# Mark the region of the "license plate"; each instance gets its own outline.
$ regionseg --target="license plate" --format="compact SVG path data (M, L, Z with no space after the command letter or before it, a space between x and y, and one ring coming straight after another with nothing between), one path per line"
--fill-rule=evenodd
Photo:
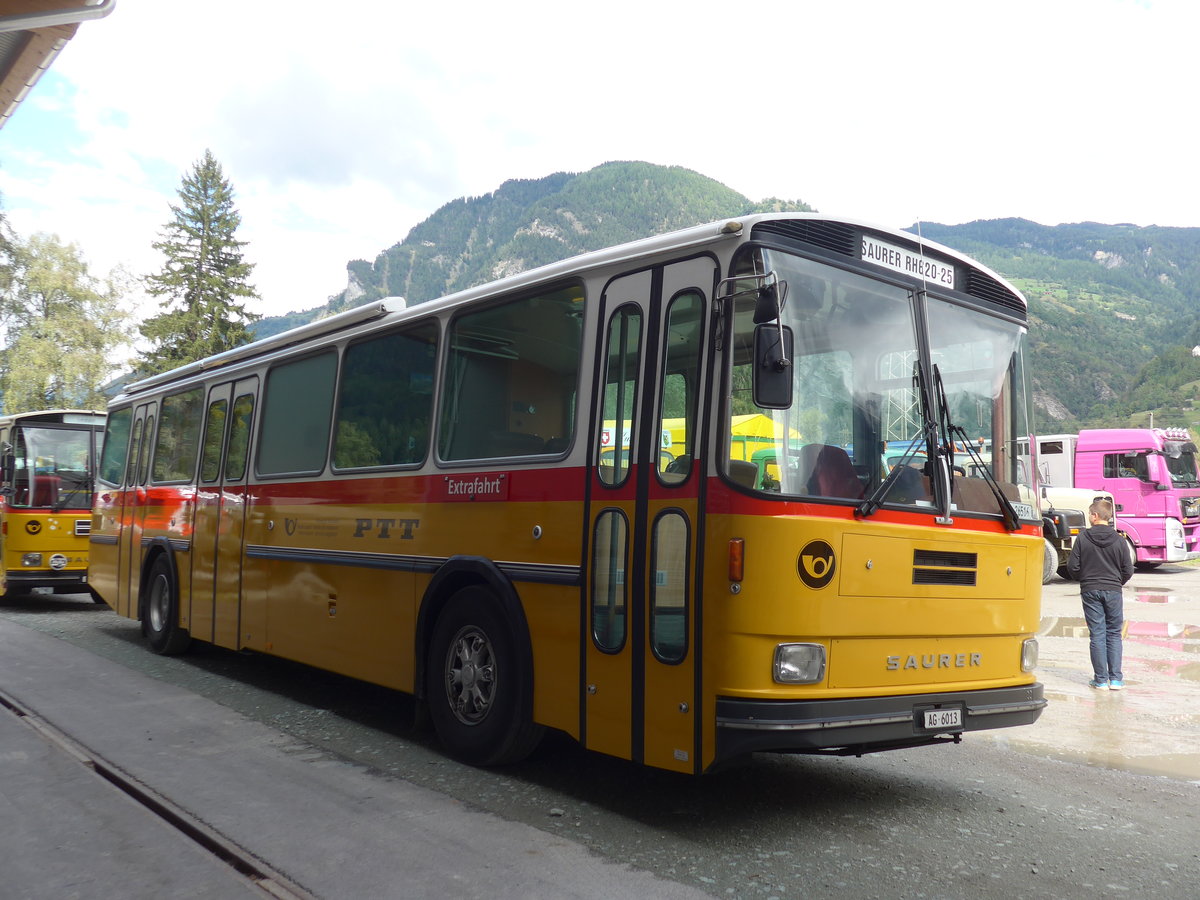
M1021 520L1037 520L1032 506L1025 503L1010 501L1010 503Z
M951 707L938 709L926 709L922 710L923 726L926 730L962 730L962 723L963 712L961 707Z

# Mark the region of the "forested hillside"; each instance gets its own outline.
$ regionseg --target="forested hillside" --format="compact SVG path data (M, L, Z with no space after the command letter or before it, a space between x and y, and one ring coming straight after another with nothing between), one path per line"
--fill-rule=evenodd
M490 195L452 200L371 262L355 260L348 263L348 287L322 307L260 322L257 335L264 337L316 318L387 296L403 296L409 304L425 302L453 292L593 250L697 224L759 211L810 211L808 204L771 199L755 202L709 178L679 167L665 167L639 162L613 162L580 174L558 173L536 180L508 180Z
M1020 218L954 225L922 224L921 234L976 257L1014 282L1030 298L1032 370L1040 424L1071 429L1078 425L1126 425L1155 411L1155 425L1192 425L1194 384L1200 377L1200 361L1190 355L1200 336L1200 228L1144 227L1087 223L1044 226Z
M1191 426L1196 383L1200 381L1200 362L1190 351L1200 340L1200 228L1144 227L1087 223L1046 227L1020 218L951 225L921 223L920 234L978 258L1023 289L1031 303L1031 370L1040 430L1069 430L1088 425L1122 425L1145 420L1153 410L1156 424ZM769 199L756 202L694 171L639 162L613 162L582 173L556 173L540 179L507 181L491 194L449 202L372 261L349 261L347 287L324 306L258 322L257 335L262 337L385 296L403 296L411 305L584 252L687 226L760 211L801 211L811 209L804 202Z

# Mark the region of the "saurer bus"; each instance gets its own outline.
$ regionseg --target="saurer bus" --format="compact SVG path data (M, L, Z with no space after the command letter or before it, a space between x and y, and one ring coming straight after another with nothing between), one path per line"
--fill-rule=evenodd
M419 305L385 299L130 385L111 402L91 534L93 586L118 613L138 620L152 650L176 654L195 641L284 657L416 695L450 755L485 766L524 758L549 727L602 754L696 775L752 751L852 754L961 741L963 733L1035 722L1045 703L1035 673L1042 551L1040 511L1019 499L1017 442L1030 434L1024 367L1026 301L1007 281L956 252L905 233L819 215L767 214L719 222L597 251ZM775 459L768 479L732 438L746 416L764 416ZM922 448L923 466L880 464L891 440ZM990 441L989 465L971 467L960 449ZM660 454L665 422L673 438L669 462Z
M88 564L93 476L106 414L87 410L47 410L0 417L0 594L67 593L88 593Z

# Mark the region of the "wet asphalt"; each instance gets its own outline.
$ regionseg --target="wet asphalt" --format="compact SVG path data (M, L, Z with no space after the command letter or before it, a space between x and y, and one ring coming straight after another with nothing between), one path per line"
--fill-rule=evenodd
M1090 669L1077 585L1056 579L1044 588L1039 674L1051 703L1036 726L970 735L961 746L888 753L855 759L763 756L704 779L680 778L598 756L553 735L529 762L501 770L475 770L446 759L429 733L413 723L413 707L405 696L277 660L202 647L178 660L154 656L142 646L137 625L81 598L0 599L0 620L21 647L34 641L56 677L38 676L30 659L0 652L0 695L13 695L37 717L41 706L59 706L54 722L76 746L8 736L31 719L0 712L0 820L22 810L23 829L0 830L0 858L6 859L0 897L126 897L263 895L305 897L541 896L898 897L1200 896L1200 719L1195 690L1200 648L1200 566L1180 565L1136 574L1126 593L1126 692L1101 694L1087 687ZM143 782L262 865L258 876L232 867L157 814L151 819L128 808L96 806L97 776L76 758L103 746L124 772L147 766L138 750L160 742L159 771L142 772ZM245 772L286 771L282 793L255 795L257 779L204 788L206 765L237 765L240 752L253 753ZM194 755L189 783L175 778L182 750ZM155 716L163 707L190 711L182 724ZM207 859L215 888L195 876Z

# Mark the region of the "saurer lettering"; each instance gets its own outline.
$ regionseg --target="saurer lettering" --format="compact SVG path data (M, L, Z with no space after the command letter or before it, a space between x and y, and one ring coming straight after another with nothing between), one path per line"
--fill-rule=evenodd
M890 671L942 668L955 668L976 667L982 665L982 654L978 652L965 652L954 654L934 654L910 655L906 657L896 656L888 656L886 660L886 668Z

